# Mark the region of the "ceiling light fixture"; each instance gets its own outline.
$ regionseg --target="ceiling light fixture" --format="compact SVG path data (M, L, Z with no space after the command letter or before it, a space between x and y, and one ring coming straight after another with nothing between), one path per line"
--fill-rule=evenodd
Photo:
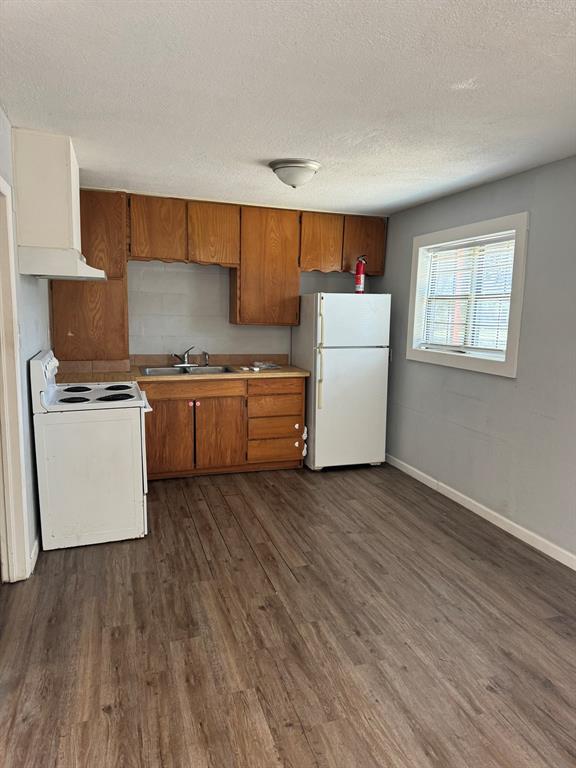
M280 180L285 184L291 187L296 188L305 184L311 180L321 167L320 163L312 160L295 158L290 158L286 159L281 159L270 162L269 166Z

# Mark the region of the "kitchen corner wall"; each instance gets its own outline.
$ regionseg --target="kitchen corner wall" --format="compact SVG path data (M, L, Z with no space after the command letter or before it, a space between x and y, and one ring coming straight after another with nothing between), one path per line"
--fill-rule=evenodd
M576 304L574 297L576 279L576 156L392 215L389 224L385 277L379 280L381 290L392 294L391 348L392 354L388 420L388 451L392 456L569 552L576 555ZM406 345L412 248L414 236L524 211L529 211L529 233L517 379L510 379L406 360Z
M33 430L29 390L28 361L41 350L50 348L49 315L49 288L47 280L17 274L17 305L19 332L19 347L21 370L23 410L22 420L25 466L29 539L28 556L32 557L39 541L39 522L37 505L36 476L33 443ZM4 112L0 108L0 174L13 189L12 143L11 126Z
M131 354L164 354L183 351L193 343L198 350L206 350L211 354L255 353L269 353L290 354L290 328L283 327L234 325L229 322L229 270L221 267L192 264L130 261L128 266L129 332L129 348ZM317 291L345 292L354 290L352 275L307 273L302 275L301 292L306 293Z

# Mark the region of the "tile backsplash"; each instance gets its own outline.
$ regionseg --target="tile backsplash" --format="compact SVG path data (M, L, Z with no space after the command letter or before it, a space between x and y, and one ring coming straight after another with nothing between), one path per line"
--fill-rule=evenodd
M128 261L129 342L130 354L166 354L182 351L194 344L198 351L206 350L210 353L230 354L237 353L269 353L290 354L290 328L269 326L245 326L229 324L229 270L221 267L191 264ZM353 275L335 273L326 275L316 272L301 274L301 293L308 293L316 291L341 292L353 291Z
M241 326L229 323L229 270L216 266L170 263L129 261L128 266L129 343L130 354L165 354L182 351L194 344L198 351L206 350L211 353L277 353L288 354L290 350L290 329L285 327Z

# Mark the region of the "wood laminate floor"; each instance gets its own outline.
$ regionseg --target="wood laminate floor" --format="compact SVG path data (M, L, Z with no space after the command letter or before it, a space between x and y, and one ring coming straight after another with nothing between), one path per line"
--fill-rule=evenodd
M162 481L151 484L149 500L150 535L144 540L42 553L34 576L28 581L0 589L0 762L4 768L155 766L215 768L573 768L576 764L576 575L394 469L387 467L314 473L293 471Z

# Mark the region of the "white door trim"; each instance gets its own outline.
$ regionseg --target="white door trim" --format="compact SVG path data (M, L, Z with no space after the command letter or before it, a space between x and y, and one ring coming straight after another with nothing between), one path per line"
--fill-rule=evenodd
M30 553L28 549L29 534L22 420L23 411L16 290L16 269L11 186L0 176L0 429L2 472L0 476L2 496L0 504L0 541L1 575L3 581L15 581L27 578L33 570L38 549L37 542Z

